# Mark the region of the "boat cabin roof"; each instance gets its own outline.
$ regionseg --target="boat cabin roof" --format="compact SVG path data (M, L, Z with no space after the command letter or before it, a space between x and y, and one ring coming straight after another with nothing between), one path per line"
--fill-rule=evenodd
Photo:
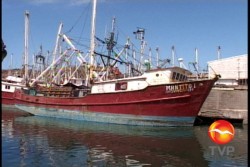
M189 70L176 66L172 67L162 68L154 69L146 71L147 73L159 71L164 71L168 70L172 72L176 72L181 73L187 75L192 75L192 71L191 73Z

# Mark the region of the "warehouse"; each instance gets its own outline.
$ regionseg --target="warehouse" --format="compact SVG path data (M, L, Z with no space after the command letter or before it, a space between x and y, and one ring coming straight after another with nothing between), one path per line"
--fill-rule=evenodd
M248 54L243 54L245 55L242 55L226 58L221 59L208 62L208 72L209 78L215 77L214 76L215 73L221 75L221 77L215 84L215 85L226 86L233 86L246 85L247 87L248 77Z

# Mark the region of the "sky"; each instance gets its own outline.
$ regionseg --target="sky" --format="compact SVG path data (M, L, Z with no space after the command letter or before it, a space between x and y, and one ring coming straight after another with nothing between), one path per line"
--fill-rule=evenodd
M111 28L111 22L114 16L116 20L115 28L117 43L121 46L125 44L128 37L140 49L140 42L133 33L138 28L145 28L146 53L151 47L153 56L156 55L156 49L158 46L160 59L171 59L171 49L173 45L175 49L175 61L182 57L187 68L189 62L195 62L195 48L198 48L199 64L199 69L207 69L207 62L216 60L218 56L217 54L218 46L221 48L220 52L221 58L225 58L240 55L247 54L247 30L248 26L247 9L247 0L97 0L96 29L96 36L104 40ZM37 54L40 50L41 45L44 53L52 52L56 41L56 37L60 22L63 22L63 32L73 39L81 42L78 48L86 51L89 45L90 35L90 28L92 4L90 0L2 0L2 38L6 46L8 54L2 63L2 69L17 68L21 68L23 63L22 56L24 52L24 14L26 10L30 13L29 52L29 63L32 64L32 55Z

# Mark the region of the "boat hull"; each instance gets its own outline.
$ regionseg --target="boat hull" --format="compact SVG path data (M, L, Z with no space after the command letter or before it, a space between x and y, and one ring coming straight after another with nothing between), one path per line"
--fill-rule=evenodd
M154 86L149 86L145 89L139 91L135 91L114 93L89 94L84 97L70 98L38 96L34 96L26 94L20 90L16 90L14 94L16 105L19 109L23 110L35 115L52 117L72 119L88 121L135 125L169 126L192 126L197 115L202 105L209 93L215 81L216 80L203 80L197 81L174 84L166 84Z
M16 109L15 104L14 93L15 89L19 89L24 88L26 87L19 82L21 82L20 80L17 84L16 81L12 81L14 80L16 79L15 76L13 80L13 77L11 76L6 77L9 79L11 79L11 81L9 82L2 81L1 84L1 103L3 108ZM18 79L20 79L19 77Z
M2 91L1 94L1 98L2 96L1 101L2 107L7 108L16 108L15 105L15 101L13 96L14 94L14 92L8 92Z
M94 112L82 111L80 112L76 110L58 109L30 106L19 104L15 105L20 109L28 112L35 115L42 116L60 118L66 119L70 119L84 121L99 122L108 123L121 124L132 125L153 126L192 126L194 122L195 118L190 116L191 117L185 116L187 117L169 116L138 116L130 114L114 114L98 112Z

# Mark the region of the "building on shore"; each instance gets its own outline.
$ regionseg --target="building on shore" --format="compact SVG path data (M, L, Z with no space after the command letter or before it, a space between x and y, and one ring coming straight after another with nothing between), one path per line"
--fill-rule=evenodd
M208 76L209 78L213 77L215 73L221 75L221 77L215 84L209 95L203 105L199 113L199 119L209 118L214 119L233 119L238 120L242 119L244 124L248 124L248 54L241 55L227 58L225 58L216 60L208 62Z
M216 73L221 75L221 77L215 84L215 85L226 86L242 86L240 85L247 86L248 84L248 54L243 54L245 55L240 55L227 58L220 59L208 62L208 74L209 78L212 78L214 75Z

